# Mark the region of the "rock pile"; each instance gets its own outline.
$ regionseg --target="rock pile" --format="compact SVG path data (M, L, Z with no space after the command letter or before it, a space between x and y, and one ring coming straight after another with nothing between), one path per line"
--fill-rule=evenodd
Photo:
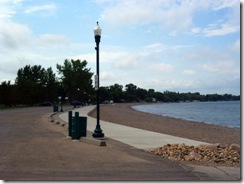
M241 163L240 162L240 146L236 144L231 144L230 146L226 145L215 144L211 145L189 146L188 146L184 144L168 144L166 145L152 150L148 150L148 152L173 160L180 161L188 161L186 162L195 161L203 162L218 163L230 165L237 164Z

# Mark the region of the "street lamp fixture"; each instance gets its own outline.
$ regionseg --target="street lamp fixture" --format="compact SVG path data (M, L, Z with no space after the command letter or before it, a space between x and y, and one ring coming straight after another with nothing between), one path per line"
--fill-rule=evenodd
M59 102L61 106L60 112L63 112L62 103L62 97L60 96L58 97L59 101Z
M65 100L67 104L68 102L68 97L66 95Z
M94 34L96 45L95 49L96 51L96 58L97 58L96 62L96 66L97 70L96 69L95 84L96 96L97 106L96 111L97 109L97 122L96 127L93 134L93 137L104 137L104 133L101 132L103 132L100 126L100 114L99 97L99 90L100 92L99 85L99 46L101 35L101 28L99 26L98 21L97 24L94 28Z

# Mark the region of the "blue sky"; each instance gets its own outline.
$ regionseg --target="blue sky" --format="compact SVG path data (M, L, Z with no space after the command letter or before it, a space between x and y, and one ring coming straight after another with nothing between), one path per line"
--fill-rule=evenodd
M236 0L115 0L0 0L0 82L8 80L14 81L17 75L17 70L27 65L41 65L46 68L51 66L56 73L56 63L62 64L65 59L76 59L87 60L92 72L96 73L96 56L93 29L98 20L103 32L100 45L100 86L108 86L116 83L124 85L132 83L141 88L152 89L163 92L167 90L178 92L199 92L203 94L217 93L221 94L228 93L239 95L240 91L240 1Z

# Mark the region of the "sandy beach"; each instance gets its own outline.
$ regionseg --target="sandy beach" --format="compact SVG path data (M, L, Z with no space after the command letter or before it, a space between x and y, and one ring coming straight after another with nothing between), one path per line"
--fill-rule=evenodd
M100 105L100 119L114 123L147 130L181 137L201 141L211 143L229 144L235 143L240 145L241 140L241 133L240 128L232 128L221 126L208 124L197 122L180 119L173 118L164 116L151 114L137 111L130 107L134 105L140 105L137 103L127 103L123 104L118 104ZM94 111L89 113L89 116L96 117L96 111Z

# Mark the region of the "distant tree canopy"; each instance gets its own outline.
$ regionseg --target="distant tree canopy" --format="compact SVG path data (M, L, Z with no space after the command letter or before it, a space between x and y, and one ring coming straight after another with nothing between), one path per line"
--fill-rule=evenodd
M17 73L17 77L15 81L16 89L17 96L16 103L32 105L40 102L44 100L44 99L48 101L52 100L56 97L57 89L58 85L56 77L51 68L48 68L47 70L43 68L39 65L35 65L31 67L30 65L27 65L23 68L19 69Z
M87 60L72 60L65 59L63 65L57 64L57 68L58 78L50 67L46 69L39 65L35 65L33 66L27 65L17 71L17 76L14 84L11 84L10 81L5 81L0 84L0 105L8 106L23 105L33 106L45 101L49 101L52 103L58 102L58 96L61 96L63 100L68 96L69 102L76 100L86 103L95 103L95 90L92 84L92 78L93 74L87 66ZM115 83L114 85L108 86L103 86L99 88L100 92L100 102L109 101L111 100L117 103L122 102L138 102L142 101L149 102L157 101L164 102L210 101L221 101L240 100L240 95L237 96L229 94L220 95L218 94L212 94L202 95L198 92L190 93L192 92L183 93L167 91L161 92L150 89L147 90L139 87L131 83L127 84L123 87L122 85Z
M82 101L94 98L94 90L92 86L92 75L93 75L87 67L87 61L74 60L70 60L66 59L63 65L57 64L57 71L60 77L61 78L57 78L51 67L46 69L39 65L35 65L33 66L27 65L17 71L17 76L14 84L10 84L10 81L5 81L1 83L0 88L0 105L11 106L19 104L29 106L33 106L45 101L49 101L53 103L57 102L60 95L63 98L68 97L70 101L73 100L77 100Z
M203 101L235 101L240 100L240 96L239 95L237 96L229 94L220 95L218 94L212 94L202 95L198 92L192 93L191 92L185 93L174 92L168 91L160 92L153 90L155 89L150 89L148 90L140 88L135 85L131 83L126 85L125 84L125 89L123 92L123 86L116 84L114 85L116 86L120 86L119 90L116 93L116 97L114 94L114 86L102 87L101 88L101 101L109 100L113 100L115 102L138 102L142 101L149 102L153 102L153 99L160 102L182 102Z
M87 61L85 60L81 62L80 60L75 60L71 59L70 62L67 58L62 65L57 64L58 74L60 74L61 83L63 90L60 95L64 95L64 94L68 96L70 100L80 100L84 101L88 99L90 95L94 93L94 90L92 84L92 79L93 73L90 72L90 69L86 68L87 64Z

